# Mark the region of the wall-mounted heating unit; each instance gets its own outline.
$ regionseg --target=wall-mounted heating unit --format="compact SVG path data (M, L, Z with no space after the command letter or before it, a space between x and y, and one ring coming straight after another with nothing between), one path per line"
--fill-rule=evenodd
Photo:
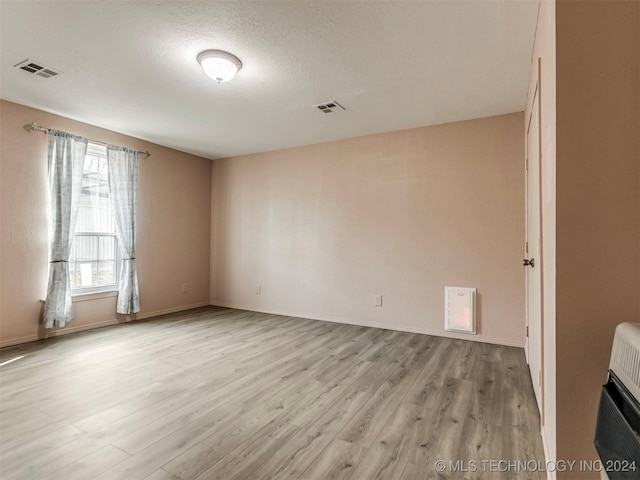
M622 323L616 328L610 362L607 382L602 389L599 406L594 443L600 457L603 469L601 475L603 479L615 480L640 479L640 323Z
M475 302L476 288L449 287L445 287L445 330L449 331L476 334L475 309Z

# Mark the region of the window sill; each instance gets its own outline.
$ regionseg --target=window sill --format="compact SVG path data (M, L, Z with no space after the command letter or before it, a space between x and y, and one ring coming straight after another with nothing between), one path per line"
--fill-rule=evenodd
M118 290L110 290L108 291L95 292L87 293L76 293L72 294L72 302L75 303L84 301L95 300L104 298L115 297L118 295Z

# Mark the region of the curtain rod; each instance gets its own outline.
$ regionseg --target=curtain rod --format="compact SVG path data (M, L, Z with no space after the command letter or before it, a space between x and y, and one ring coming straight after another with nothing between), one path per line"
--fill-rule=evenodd
M50 129L37 125L34 121L32 123L24 125L23 128L29 133L36 131L40 131L45 133L49 133ZM139 155L144 155L148 158L152 155L148 151L144 151L136 150ZM90 142L106 146L106 143L88 139Z

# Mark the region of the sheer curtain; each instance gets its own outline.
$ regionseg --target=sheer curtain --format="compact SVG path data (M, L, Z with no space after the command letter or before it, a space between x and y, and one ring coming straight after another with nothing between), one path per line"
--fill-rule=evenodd
M87 139L54 130L48 130L48 186L50 214L50 260L48 286L44 309L43 321L45 328L62 328L74 318L71 295L71 288L68 262L79 205L84 161L87 148Z
M137 188L138 166L137 151L117 146L109 145L107 149L107 159L109 174L109 188L115 220L117 236L122 256L116 313L127 314L139 312L139 297L135 258L136 254L137 204Z

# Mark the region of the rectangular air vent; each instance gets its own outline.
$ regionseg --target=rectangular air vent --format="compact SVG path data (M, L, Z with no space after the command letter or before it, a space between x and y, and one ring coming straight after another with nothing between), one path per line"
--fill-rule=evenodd
M313 105L314 108L316 108L324 113L330 113L342 111L346 109L336 101L323 102L325 103Z
M55 77L61 74L61 72L48 67L39 62L34 61L27 59L14 66L30 74L39 76L46 79Z

